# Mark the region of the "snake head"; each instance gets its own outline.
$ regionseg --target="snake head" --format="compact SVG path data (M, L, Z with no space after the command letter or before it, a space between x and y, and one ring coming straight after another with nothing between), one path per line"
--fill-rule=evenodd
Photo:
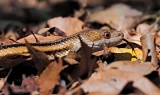
M90 30L89 32L85 32L85 33L81 35L82 40L90 46L94 48L97 48L105 44L108 48L109 47L114 46L121 42L124 36L122 32L110 29L100 29L96 30Z

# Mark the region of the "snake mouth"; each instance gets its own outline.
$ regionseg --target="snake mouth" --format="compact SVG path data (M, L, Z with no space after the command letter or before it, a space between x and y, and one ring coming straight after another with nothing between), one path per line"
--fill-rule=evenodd
M118 45L123 39L123 37L113 37L115 38L107 39L102 39L94 42L92 45L93 48L98 48L105 44L107 47L110 47Z
M121 33L117 35L117 36L118 37L111 38L110 40L105 42L106 46L110 47L118 45L123 39L123 34ZM122 35L120 36L119 37L118 35Z

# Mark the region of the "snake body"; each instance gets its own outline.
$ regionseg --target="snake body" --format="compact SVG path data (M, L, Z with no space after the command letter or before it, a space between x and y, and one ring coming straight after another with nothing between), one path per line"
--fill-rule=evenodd
M110 47L116 45L122 41L123 37L123 33L114 30L108 29L99 29L95 30L86 30L78 33L71 36L65 37L61 39L59 39L53 42L37 43L31 43L31 46L35 48L37 50L44 52L49 52L53 51L55 52L55 56L60 57L66 56L70 51L72 51L77 52L81 47L80 39L89 46L95 48L97 48L103 45L104 44L108 47ZM26 53L28 53L28 50L25 44L10 44L12 45L8 45L0 46L0 58L7 56L16 55Z

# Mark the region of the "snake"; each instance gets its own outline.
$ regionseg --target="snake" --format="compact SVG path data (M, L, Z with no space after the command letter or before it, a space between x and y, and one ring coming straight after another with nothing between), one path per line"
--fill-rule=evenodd
M60 39L56 40L52 42L33 43L30 43L30 45L34 48L39 51L46 52L50 52L54 51L55 52L55 56L60 58L65 56L69 54L70 51L76 52L81 48L81 44L80 39L86 44L90 47L94 48L98 48L103 45L105 44L105 46L110 47L114 46L118 44L122 41L124 36L122 32L111 29L88 29L90 30L85 30L77 33L70 36L64 37ZM27 48L26 44L22 43L17 43L19 44L13 44L0 46L0 58L7 57L5 56L19 55L24 53L28 53L29 52Z

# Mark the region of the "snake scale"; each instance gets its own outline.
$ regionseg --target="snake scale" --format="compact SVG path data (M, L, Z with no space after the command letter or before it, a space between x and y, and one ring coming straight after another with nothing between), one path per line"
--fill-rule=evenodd
M37 50L44 52L49 52L54 51L56 57L61 57L65 56L71 51L77 52L81 47L80 39L90 47L94 48L98 48L104 44L108 47L114 46L121 42L123 38L123 33L115 30L107 29L94 29L90 30L85 30L76 34L66 37L62 38L52 42L38 43L31 43L31 46L35 48ZM0 58L7 56L17 55L20 54L27 53L28 51L28 50L25 44L10 44L12 45L8 45L0 46Z

